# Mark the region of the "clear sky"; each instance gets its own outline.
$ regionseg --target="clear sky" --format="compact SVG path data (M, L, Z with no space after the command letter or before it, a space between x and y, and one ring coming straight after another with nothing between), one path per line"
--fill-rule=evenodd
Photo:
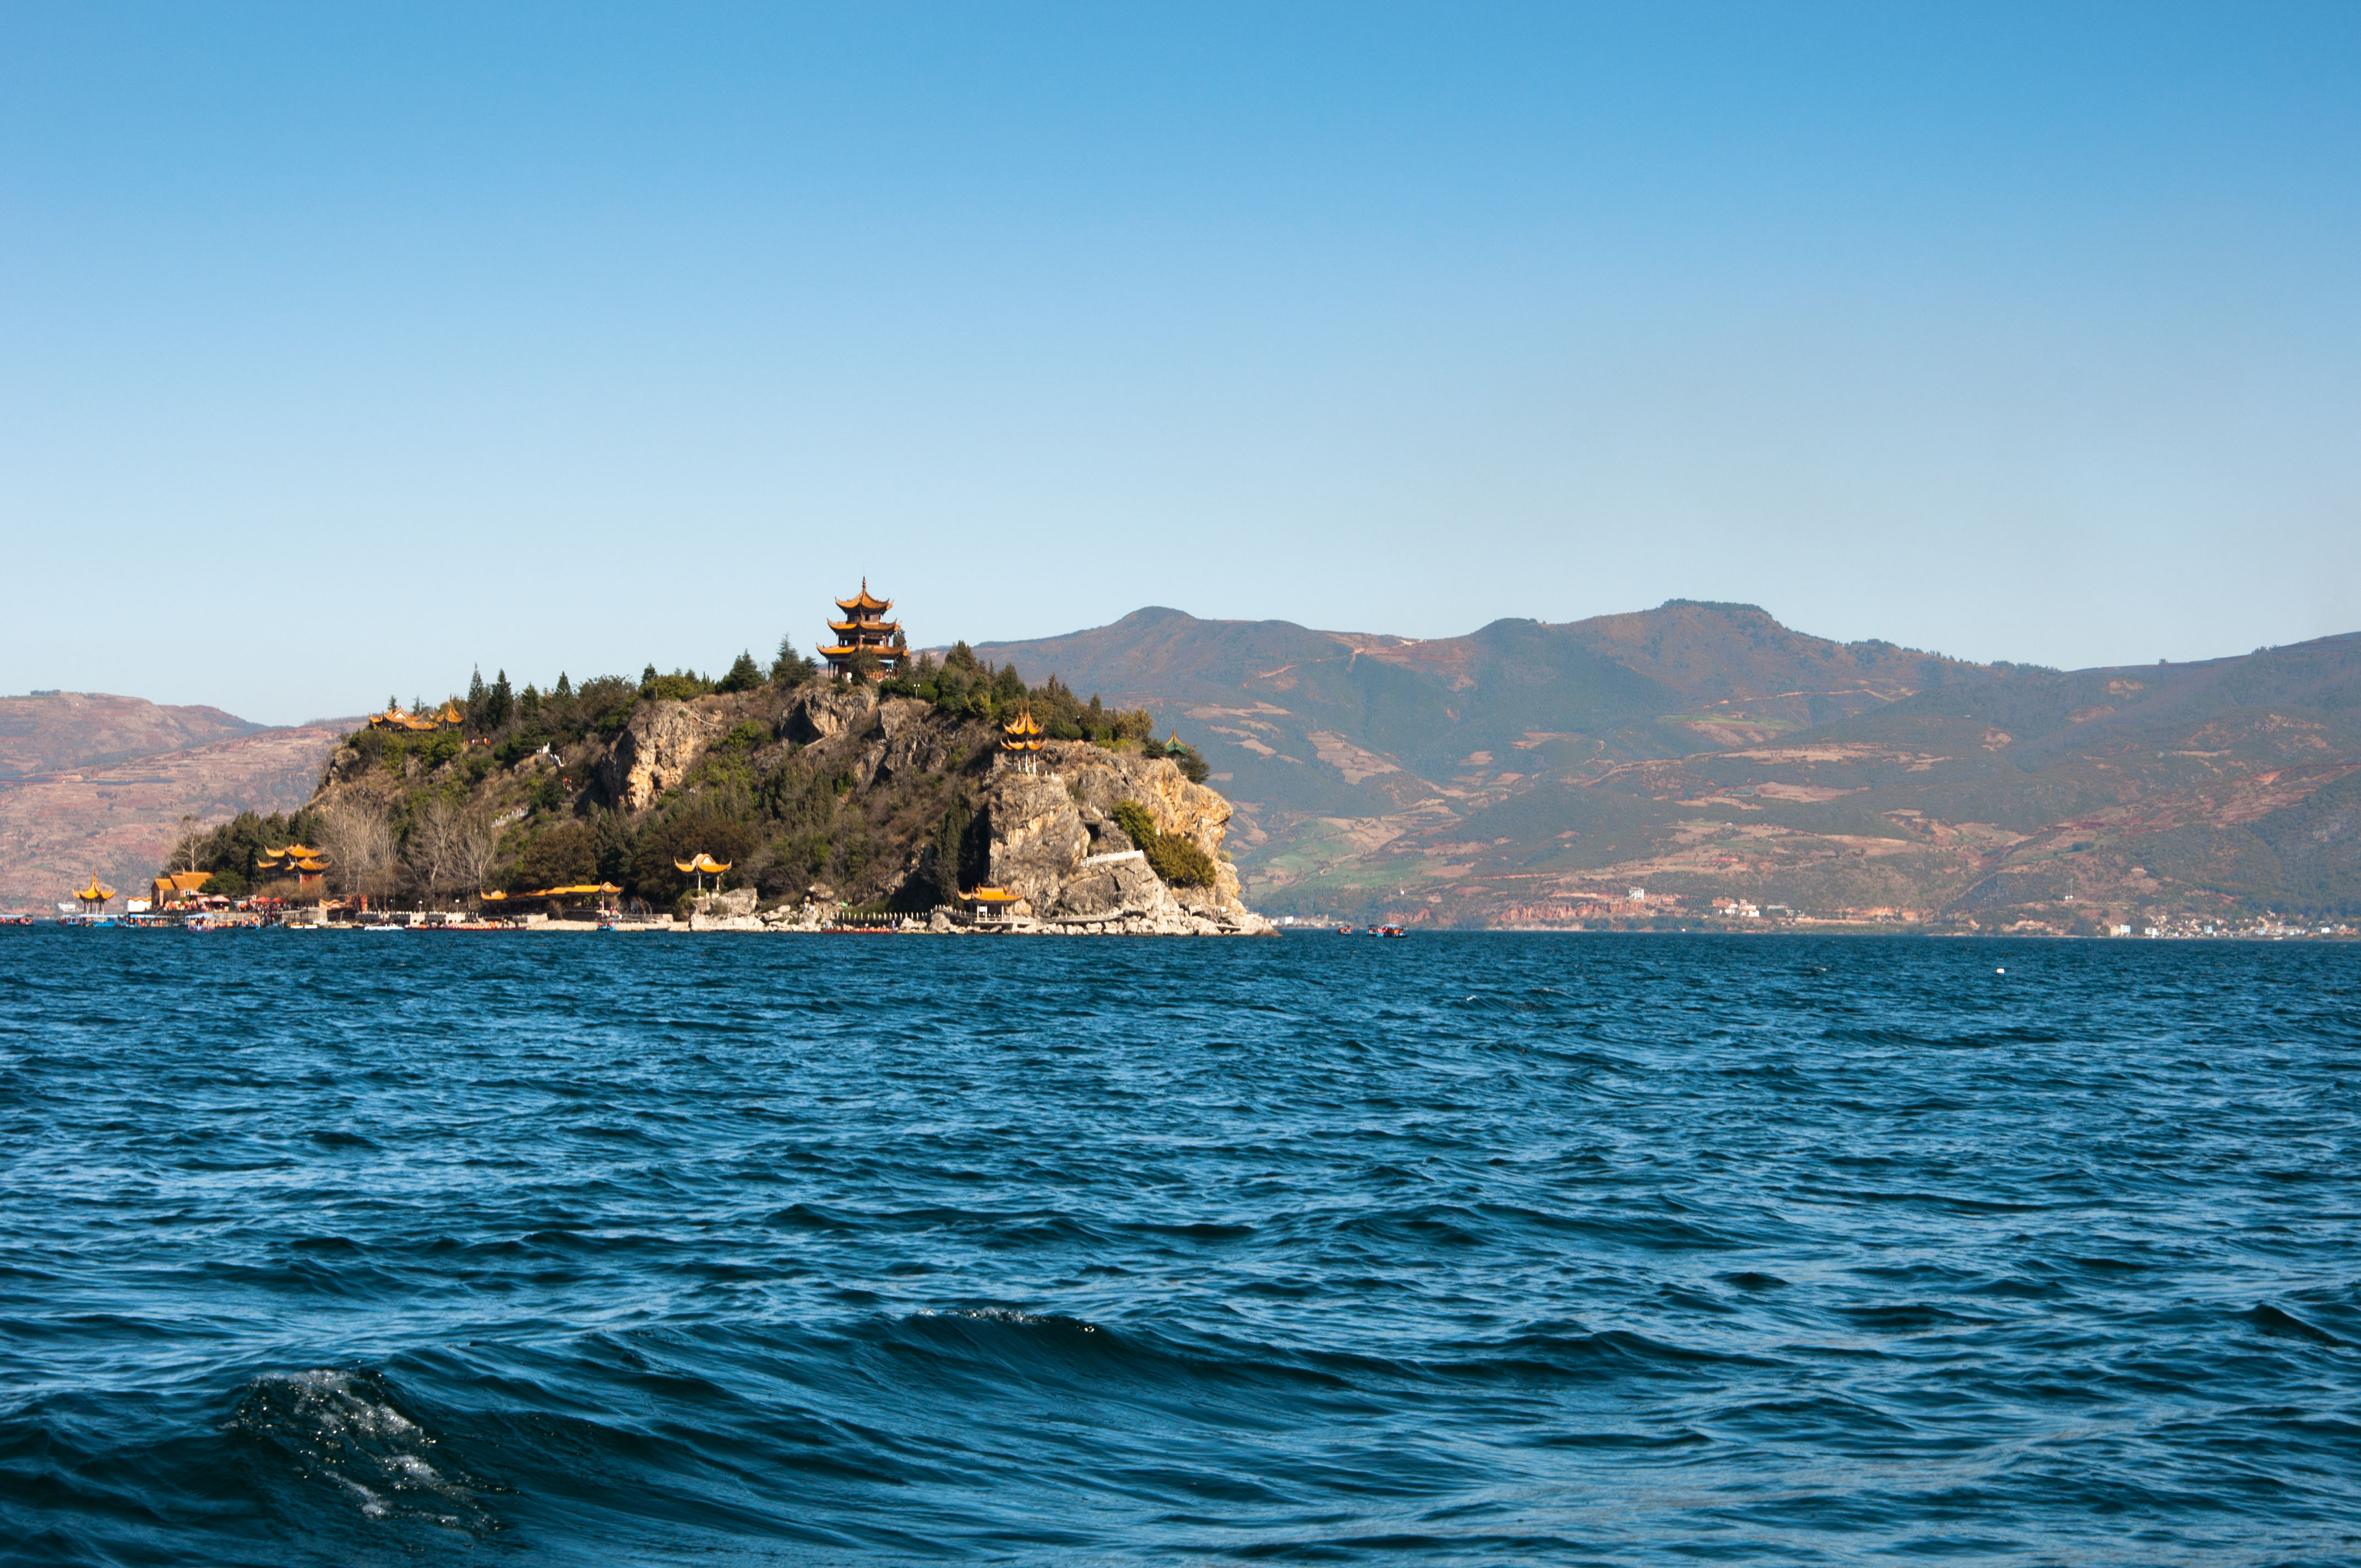
M287 722L464 686L471 664L527 680L763 656L867 575L922 642L1042 635L1105 622L1142 605L1410 635L1457 634L1504 615L1565 620L1686 597L1754 601L1804 631L2065 665L2210 656L2361 627L2361 8L2339 5L912 5L603 6L566 5L12 5L0 10L0 525L7 573L0 689L109 689Z

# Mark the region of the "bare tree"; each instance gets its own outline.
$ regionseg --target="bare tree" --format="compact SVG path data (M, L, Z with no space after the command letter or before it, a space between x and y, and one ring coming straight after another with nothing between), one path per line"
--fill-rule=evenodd
M329 874L342 893L366 896L385 890L394 861L393 839L386 812L380 803L358 794L346 794L331 802L318 815L318 832L328 857Z
M431 898L451 889L457 875L467 826L467 813L445 795L439 793L431 795L413 817L408 842L410 865L417 881Z
M498 837L489 815L480 808L460 814L454 841L454 883L471 897L480 892L496 859Z

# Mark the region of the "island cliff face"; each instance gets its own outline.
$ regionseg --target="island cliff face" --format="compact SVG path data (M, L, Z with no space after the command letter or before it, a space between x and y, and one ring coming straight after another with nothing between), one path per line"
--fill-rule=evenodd
M1235 868L1219 857L1231 806L1217 792L1189 782L1170 761L1107 752L1086 742L1050 742L1042 752L1044 773L1031 774L1002 769L984 793L991 883L1022 895L1035 917L1061 925L1110 926L1127 930L1260 929L1266 926L1241 903ZM1203 851L1216 871L1212 886L1167 886L1115 818L1115 807L1126 800L1145 807L1159 835L1185 837Z
M494 766L494 757L452 744L392 751L349 744L335 751L311 810L344 805L381 815L401 840L432 798L464 793L467 811L500 831L490 883L519 893L580 881L609 879L664 907L681 896L674 859L702 851L731 862L719 896L693 901L698 926L806 927L845 906L931 916L938 929L957 925L957 894L987 884L1013 892L1016 929L1117 934L1245 934L1272 929L1242 904L1235 869L1222 856L1231 804L1165 758L1130 747L1050 740L1034 756L1032 773L1007 764L996 725L859 683L817 682L682 700L642 698L610 736L583 733ZM1116 818L1126 802L1144 812L1157 839L1186 839L1211 872L1201 885L1169 883ZM403 856L381 872L380 894L401 894Z

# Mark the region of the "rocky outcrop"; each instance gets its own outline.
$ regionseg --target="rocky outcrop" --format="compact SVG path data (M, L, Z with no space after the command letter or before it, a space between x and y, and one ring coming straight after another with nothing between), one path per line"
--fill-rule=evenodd
M791 696L779 729L784 738L799 745L810 745L850 733L857 733L868 726L881 706L875 687L866 685L841 685L832 682L818 682L797 687Z
M666 790L682 783L710 744L732 721L726 710L710 705L665 700L641 703L601 764L601 780L609 798L626 812L643 810Z
M1240 901L1235 869L1219 856L1231 806L1219 794L1191 783L1172 762L1110 751L1085 742L1052 743L1042 754L1043 771L1030 774L1002 769L984 791L983 808L990 834L990 881L1023 897L1023 915L1048 926L1125 930L1237 931L1270 929ZM1114 819L1114 809L1123 801L1135 801L1148 812L1159 833L1191 839L1216 867L1216 883L1209 888L1168 887Z

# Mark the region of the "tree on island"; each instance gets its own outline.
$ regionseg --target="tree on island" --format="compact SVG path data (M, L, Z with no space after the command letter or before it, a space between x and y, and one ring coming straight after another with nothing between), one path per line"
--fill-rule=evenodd
M770 678L773 684L787 688L798 686L815 678L818 671L815 660L798 651L791 634L781 639L776 656L770 669Z

